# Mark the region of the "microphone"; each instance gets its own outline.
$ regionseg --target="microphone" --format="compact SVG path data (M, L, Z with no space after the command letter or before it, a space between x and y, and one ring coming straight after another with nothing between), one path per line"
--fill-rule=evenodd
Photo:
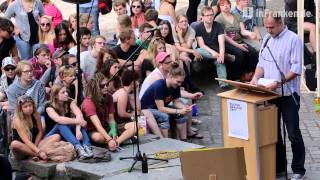
M160 30L162 27L162 25L160 25L158 26L153 28L146 31L146 32L150 33L148 32L153 32L157 30Z

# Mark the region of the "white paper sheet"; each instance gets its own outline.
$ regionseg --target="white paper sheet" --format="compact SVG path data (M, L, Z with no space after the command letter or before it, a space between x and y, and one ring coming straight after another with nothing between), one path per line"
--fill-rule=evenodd
M247 107L247 103L245 102L234 100L229 99L227 100L227 104L228 112L227 110L228 116L228 128L229 130L228 135L231 137L239 138L241 139L248 140L249 137L248 126Z
M276 81L275 79L272 79L260 78L257 83L259 85L266 86Z

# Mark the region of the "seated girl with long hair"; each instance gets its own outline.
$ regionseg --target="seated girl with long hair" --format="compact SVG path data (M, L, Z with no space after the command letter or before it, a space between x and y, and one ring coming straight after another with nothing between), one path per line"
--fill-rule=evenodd
M93 156L93 152L92 152L90 140L84 127L85 127L87 123L84 119L81 111L74 101L70 100L66 87L56 84L52 88L49 102L47 102L45 114L46 120L46 129L47 137L57 133L61 135L66 141L74 145L76 152L77 150L78 158L82 160Z
M100 73L96 73L92 79L88 83L85 91L86 97L83 102L81 106L83 112L88 123L88 131L90 132L90 136L93 141L99 144L106 144L108 149L111 151L115 151L119 144L120 144L134 135L135 130L133 122L129 123L125 123L121 129L117 129L117 125L114 116L115 109L112 96L108 93L108 84L107 86L108 79L104 75Z
M16 113L12 123L12 131L13 135L10 147L15 159L25 159L32 156L34 160L38 160L39 158L43 160L47 160L47 154L42 151L40 147L45 147L47 143L55 142L60 140L60 135L54 135L41 140L43 136L44 130L41 123L40 115L37 111L36 105L30 96L22 95L17 100Z

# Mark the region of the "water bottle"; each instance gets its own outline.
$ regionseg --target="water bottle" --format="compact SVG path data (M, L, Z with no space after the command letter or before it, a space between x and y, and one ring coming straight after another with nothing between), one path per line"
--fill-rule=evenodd
M198 112L197 105L196 104L192 104L192 116L198 116Z
M146 121L146 117L144 115L140 115L142 116L139 116L138 120L138 124L139 128L138 127L139 131L138 132L139 136L142 136L146 134L146 126L147 128Z

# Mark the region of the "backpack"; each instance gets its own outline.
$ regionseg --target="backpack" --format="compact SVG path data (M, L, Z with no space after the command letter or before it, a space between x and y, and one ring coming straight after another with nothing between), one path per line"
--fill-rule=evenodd
M110 13L112 10L112 0L99 0L98 5L99 10L102 15L104 15Z
M66 162L71 161L76 157L76 153L74 147L71 143L62 141L58 141L60 142L53 142L49 144L45 145L47 146L39 149L42 149L47 155L49 160L56 162Z

